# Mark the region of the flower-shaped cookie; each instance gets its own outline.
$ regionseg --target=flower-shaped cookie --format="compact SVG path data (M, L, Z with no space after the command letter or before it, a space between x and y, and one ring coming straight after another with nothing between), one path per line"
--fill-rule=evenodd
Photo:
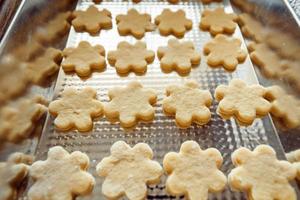
M73 48L67 48L63 50L63 56L66 58L61 62L62 67L65 72L70 72L75 71L78 76L88 76L92 73L92 69L93 70L103 71L104 70L106 66L105 57L105 51L103 47L104 46L99 45L91 46L90 43L89 43L85 41L81 41L78 46L79 47Z
M60 146L56 146L49 149L48 154L47 160L43 161L37 161L32 164L29 174L33 178L34 182L28 192L28 196L30 200L38 200L43 199L54 200L58 199L71 200L78 196L85 195L91 192L94 186L95 181L92 175L86 172L89 166L89 159L87 155L81 152L77 151L73 152L70 154L64 149Z
M219 34L211 41L204 45L204 53L208 55L207 60L207 64L213 67L219 66L222 65L226 70L230 71L234 71L239 63L241 63L245 60L247 55L246 52L241 49L241 41L238 39L231 39L224 35L220 34Z
M218 192L223 190L226 184L226 176L219 170L222 165L223 159L219 151L214 148L210 148L205 150L201 150L200 146L194 141L185 141L181 146L179 153L171 152L165 155L163 162L163 166L168 176L166 183L166 188L169 193L173 195L185 195L187 199L194 200L204 200L208 199L208 192Z
M295 97L292 95L286 93L281 87L277 86L273 86L269 88L268 87L267 97L271 102L272 106L270 112L271 114L282 121L286 127L291 128L295 128L299 126L300 126L300 100Z
M101 29L109 29L112 27L112 23L111 14L108 10L104 9L100 11L94 6L90 6L86 11L82 11L78 10L74 11L73 14L74 20L73 18L72 24L77 32L86 31L90 33L90 34L94 34L98 33Z
M258 200L271 200L275 199L282 200L295 200L297 199L295 191L293 187L289 183L289 181L294 179L296 175L296 171L289 162L285 161L281 161L277 160L275 151L271 147L267 145L259 145L253 151L247 150L249 149L243 147L236 150L232 155L232 162L237 167L233 169L228 176L228 180L231 187L237 190L247 192L249 199Z
M28 165L26 164L31 164L32 162L32 157L30 156L25 155L21 153L13 153L15 154L11 154L6 162L0 162L0 198L2 200L9 200L16 199L16 193L17 188L20 184L27 176L29 169Z
M155 25L151 23L151 16L148 14L141 14L135 9L132 9L128 10L127 15L117 15L116 18L117 23L118 27L118 32L119 30L120 35L133 35L135 38L140 39L144 36L146 31L152 31L155 29Z
M158 56L161 62L161 67L163 71L168 72L172 72L170 71L175 70L180 74L186 74L190 72L192 67L192 65L197 65L200 63L201 55L200 53L196 51L193 43L189 41L187 41L180 43L178 40L174 39L170 39L168 42L168 46L160 47L158 48L157 53Z
M177 37L183 37L186 31L191 29L192 27L192 21L186 18L185 13L182 9L178 10L174 12L169 9L164 9L161 14L156 17L155 20L156 25L158 25L158 28L160 32L160 34L166 36L171 34Z
M216 35L220 33L228 33L232 34L235 30L236 26L236 22L238 18L236 14L232 13L225 13L224 9L222 8L218 8L214 10L205 10L202 12L202 16L200 24L200 28L206 30L210 31L211 35Z
M104 114L110 121L114 122L118 120L120 121L122 127L126 127L127 128L132 127L137 124L139 120L145 121L149 121L153 120L154 116L154 109L152 105L156 103L157 96L154 90L150 89L143 88L143 87L139 82L133 81L128 84L127 86L123 87L117 87L110 90L109 91L108 95L111 101L104 105Z
M175 115L175 119L178 126L182 128L187 128L194 122L201 125L208 123L211 117L210 111L208 107L212 104L212 96L208 90L199 90L197 82L193 81L189 81L182 85L171 85L166 89L166 93L167 97L162 102L163 109L165 113L171 115Z
M300 181L300 149L298 149L291 152L287 153L286 154L287 160L292 163L293 163L293 165L297 172L297 177L295 177L299 180L297 181Z
M73 128L74 127L80 131L83 132L91 130L93 126L92 118L98 117L102 115L103 107L101 102L96 99L96 90L88 87L80 91L73 88L68 88L63 91L61 99L53 101L49 105L49 112L56 117L54 123L56 127L60 130L65 131Z
M138 74L146 73L147 69L147 64L149 64L153 62L155 55L154 51L148 50L146 48L146 44L143 42L138 41L133 45L125 41L118 43L117 50L108 52L108 57L107 57L110 64L116 68L117 73L122 74L126 74L132 71Z
M23 98L17 101L13 104L2 107L0 111L0 140L5 141L13 142L15 143L21 140L28 138L34 129L36 123L40 120L43 115L47 110L46 106L46 101L42 96L37 96L33 98Z
M147 144L143 143L138 143L132 149L129 145L122 141L118 141L112 145L111 150L111 155L108 157L106 157L97 165L96 170L99 176L105 177L102 187L102 192L107 198L111 199L115 199L121 196L126 195L129 200L140 200L144 199L147 193L147 185L150 184L158 183L163 172L162 168L158 162L152 160L153 156L152 150Z
M237 119L237 121L243 125L251 125L256 117L261 117L267 115L271 108L270 102L265 99L267 93L267 89L259 85L252 85L248 86L245 82L239 79L232 79L228 86L224 85L218 86L215 91L215 97L218 102L219 100L218 112L223 118L227 119L233 116Z
M62 53L60 50L52 48L48 48L45 53L41 56L35 59L34 61L27 64L27 68L29 79L32 83L36 84L40 84L44 82L46 79L54 74L58 71L60 63L62 59Z
M238 22L241 27L241 30L244 36L249 38L252 39L257 42L263 42L266 36L266 31L263 25L257 20L250 15L246 13L242 13L244 14L240 14L238 18Z

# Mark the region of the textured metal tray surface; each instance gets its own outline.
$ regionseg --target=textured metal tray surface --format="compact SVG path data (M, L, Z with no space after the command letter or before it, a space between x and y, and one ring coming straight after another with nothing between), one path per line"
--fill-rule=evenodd
M234 77L239 77L250 83L258 83L249 56L245 62L239 65L237 70L233 73L229 73L221 69L214 69L207 66L205 56L202 55L201 64L192 70L189 76L181 77L176 73L165 74L161 70L158 58L148 66L147 74L140 76L132 74L124 78L117 75L114 68L109 65L103 73L96 72L85 80L80 79L77 75L71 74L66 75L61 69L55 88L54 99L59 97L64 88L73 87L80 89L86 86L90 86L97 90L98 99L104 102L108 101L107 91L111 88L117 86L123 86L132 80L138 80L146 87L156 89L158 96L158 101L155 106L155 120L151 124L139 123L135 129L126 132L117 124L111 124L105 118L97 119L91 132L82 134L76 131L72 131L64 133L55 130L53 122L54 118L48 115L46 122L36 154L36 159L45 159L49 148L56 145L61 145L71 152L77 150L87 153L91 161L89 170L96 179L96 184L92 194L86 197L81 197L77 199L104 199L101 190L102 178L98 177L95 171L95 166L103 157L108 156L111 145L118 140L124 140L132 146L139 142L144 142L150 145L154 153L154 159L161 163L165 154L170 151L178 151L182 142L189 140L196 140L202 148L215 147L222 153L224 160L222 171L228 174L233 167L230 156L232 152L240 146L244 146L252 149L259 144L266 143L274 147L280 158L284 158L283 151L277 135L269 116L262 119L257 119L251 127L241 127L233 120L224 120L216 114L217 104L215 100L211 107L212 119L207 125L201 126L194 125L188 129L178 129L173 118L164 115L161 108L161 102L165 95L165 87L170 84L178 84L190 79L197 80L203 89L207 89L213 94L216 87L221 84L226 84ZM165 7L173 10L182 9L186 12L187 17L193 21L193 29L186 34L183 40L190 40L194 42L197 50L202 52L203 45L211 39L210 33L201 31L198 26L203 9L224 6L226 11L233 12L228 1L223 4L215 3L203 6L198 0L193 0L175 5L171 5L165 1L145 0L136 5L131 2L117 1L111 2L105 1L96 6L100 9L105 8L112 12L113 20L113 29L101 32L99 36L91 36L86 33L76 33L72 27L67 46L72 47L76 46L80 41L85 40L93 44L100 44L104 46L106 51L114 50L119 42L124 40L133 43L137 40L130 36L119 36L115 22L116 15L126 13L129 8L135 8L139 11L151 14L153 20ZM147 43L147 48L156 51L159 46L164 46L172 36L166 37L160 36L157 30L147 34L142 40ZM173 198L166 193L164 183L167 176L162 176L160 184L149 187L147 199L168 199ZM208 199L246 199L241 193L232 192L228 187L223 193L210 195ZM80 0L76 9L85 10L92 2ZM243 40L239 28L233 35ZM26 199L25 192L22 199ZM244 43L242 47L246 50Z

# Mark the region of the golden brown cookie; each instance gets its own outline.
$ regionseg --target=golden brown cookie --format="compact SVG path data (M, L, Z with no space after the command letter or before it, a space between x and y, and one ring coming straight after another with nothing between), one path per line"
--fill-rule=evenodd
M72 20L72 24L74 28L77 32L80 32L85 31L90 33L91 34L95 34L99 32L103 29L108 29L112 28L112 21L111 14L108 10L104 9L100 11L95 6L91 5L88 9L84 11L78 10L74 11L72 15L73 15L74 19Z
M208 4L214 2L221 2L224 0L202 0L200 1L204 4Z
M299 182L300 180L300 149L299 149L292 151L288 153L286 153L287 160L292 163L293 163L293 165L297 172L297 177L296 177Z
M222 8L218 8L214 10L203 10L200 24L200 28L206 30L210 31L211 35L216 35L222 33L227 33L231 34L234 33L236 26L236 22L238 18L236 14L232 13L225 13L224 9Z
M59 70L61 59L62 61L62 53L60 50L52 48L48 48L43 55L42 55L38 57L33 61L28 63L27 66L27 71L29 79L32 83L36 84L40 84L42 83L48 78L54 74Z
M176 124L182 128L187 128L191 126L192 122L202 125L208 123L211 117L211 114L209 108L212 102L212 96L208 90L201 90L198 85L196 81L188 81L183 85L171 85L166 88L166 93L167 97L163 100L162 105L164 112L169 115L175 115Z
M75 73L79 76L83 77L84 76L89 76L92 72L92 70L102 71L104 70L106 66L105 57L105 51L103 46L99 45L91 46L89 42L83 41L82 40L76 48L67 48L63 50L63 55L65 59L62 61L61 65L64 71L66 72L70 72L75 71Z
M238 22L241 27L241 30L244 36L254 40L254 41L259 42L263 42L266 36L266 30L261 23L250 15L246 13L242 13L244 14L240 14L238 18Z
M220 85L216 88L215 93L215 98L219 103L217 111L219 115L226 119L231 117L235 117L238 122L243 125L251 125L256 117L262 117L268 114L271 108L270 102L265 99L267 93L267 89L257 84L253 85L248 85L243 81L239 79L232 79L228 85Z
M150 32L154 30L155 29L155 25L151 22L151 15L147 14L141 14L135 9L131 9L129 10L128 10L126 15L121 14L116 16L116 21L118 26L118 30L120 35L133 35L135 38L140 39L145 36L145 32Z
M277 118L278 118L283 122L286 127L291 128L295 128L299 126L300 126L300 100L295 97L294 96L287 93L281 87L277 86L273 86L268 88L267 97L271 102L272 107L271 108L270 113Z
M171 152L166 154L163 161L163 165L164 169L168 175L166 183L166 188L169 193L177 196L181 195L185 195L186 199L195 200L204 200L208 199L208 193L213 193L222 191L225 187L227 181L226 177L219 169L221 168L223 160L222 156L218 150L214 148L210 148L205 150L202 150L197 142L193 141L185 141L181 146L179 153Z
M101 102L97 98L97 92L93 88L87 87L80 91L73 88L66 88L62 93L62 98L57 100L52 101L49 105L49 111L52 115L56 117L54 123L57 129L64 131L71 130L69 129L75 128L82 132L90 131L93 127L93 123L92 119L98 117L102 116L103 107Z
M139 82L133 81L128 84L127 86L123 87L116 87L110 90L109 91L108 95L110 99L108 103L104 105L104 113L107 119L111 121L111 122L120 121L121 126L127 128L133 127L137 124L139 120L146 121L152 121L154 117L154 113L155 111L152 105L156 103L157 96L154 90L143 87Z
M118 43L117 50L108 52L108 54L107 58L110 64L111 65L115 67L117 72L120 74L126 74L132 71L138 74L146 73L147 69L147 64L149 64L153 62L155 57L155 53L153 51L149 50L146 49L146 44L143 42L138 41L133 45L125 41Z
M111 155L108 157L106 157L97 165L96 170L99 176L105 177L102 187L102 192L107 198L111 199L115 199L120 197L124 195L130 200L141 200L145 198L147 193L147 185L157 183L160 181L160 177L163 173L162 168L158 162L152 160L153 156L152 150L147 144L143 143L137 143L132 149L129 145L122 141L118 141L113 144L111 148Z
M46 100L40 96L36 96L32 98L22 98L15 102L10 105L7 105L1 108L0 113L0 141L18 142L29 137L34 129L36 124L47 110L46 106Z
M283 65L283 69L284 68L282 72L280 77L283 78L289 82L292 87L298 91L300 91L300 60L298 61L285 62Z
M276 154L272 147L265 145L259 145L252 152L246 148L242 147L236 150L232 155L232 162L237 167L233 169L228 176L228 181L232 189L245 192L248 195L249 199L258 200L271 200L275 199L282 200L297 200L296 194L294 188L290 185L289 181L293 180L296 175L296 171L289 162L285 161L281 161L276 158Z
M166 72L170 72L174 70L178 72L178 74L183 74L181 75L187 74L191 71L192 65L198 65L200 62L201 56L200 52L196 52L194 45L191 41L180 42L179 40L174 39L170 39L168 42L168 46L159 47L157 51L158 58L160 59L160 64L162 71Z
M60 199L67 200L71 200L77 197L89 194L93 189L95 182L94 178L91 174L87 172L89 165L89 159L87 155L79 151L75 151L70 154L64 149L60 146L56 146L49 149L47 159L44 161L37 161L33 163L30 169L30 175L34 182L30 188L28 192L28 198L31 200L42 200L40 199L56 200Z
M208 54L207 60L207 64L213 67L222 66L223 66L225 70L232 71L234 71L239 63L243 63L247 56L247 55L245 51L241 49L241 42L240 40L235 38L231 39L225 35L219 34L214 39L204 45L204 52L207 56Z
M156 17L155 19L155 23L158 27L160 34L166 36L171 34L175 36L180 38L184 36L185 32L191 29L192 27L192 21L186 18L185 13L184 11L180 9L174 12L169 9L164 9L161 14Z

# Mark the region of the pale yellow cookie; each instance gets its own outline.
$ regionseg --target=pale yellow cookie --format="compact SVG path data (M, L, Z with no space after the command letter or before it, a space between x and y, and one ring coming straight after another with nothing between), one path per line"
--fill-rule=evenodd
M219 103L217 111L223 118L227 119L231 117L235 117L240 124L245 125L251 125L255 118L264 116L268 114L271 108L271 103L265 99L267 94L267 90L262 86L257 84L253 85L248 85L243 81L239 79L232 79L228 85L220 85L216 88L215 93L215 98Z
M100 11L95 6L91 5L92 6L89 6L87 10L83 11L79 10L74 11L72 15L73 15L74 19L72 20L72 24L74 28L77 32L80 32L85 31L90 33L91 34L95 34L99 32L103 29L108 29L112 28L112 21L111 14L108 10L104 9Z
M190 72L193 65L198 65L200 62L201 56L200 52L196 52L194 45L191 41L187 41L181 42L178 40L174 39L170 39L168 42L168 46L163 46L159 47L157 51L157 55L160 60L160 64L162 71L167 72L167 73L172 71L173 70L177 71L178 73L183 75L188 73Z
M111 122L120 121L121 126L127 128L132 127L137 124L139 120L146 121L151 121L154 119L154 115L155 111L152 105L156 103L157 96L154 90L143 87L139 82L133 81L128 84L127 86L123 87L116 87L110 90L109 91L108 95L110 99L108 103L104 105L104 114Z
M66 58L62 61L61 65L64 71L67 72L71 72L75 71L75 73L79 76L89 76L92 72L94 70L102 71L104 70L106 66L105 57L105 51L103 46L99 45L91 46L91 44L85 41L81 41L78 46L79 47L73 48L67 48L63 50L63 56Z
M155 29L155 25L151 22L151 15L147 14L140 14L136 9L132 8L133 9L128 10L126 15L121 14L116 16L116 21L118 26L118 30L120 35L133 35L135 38L140 39L145 36L145 32L150 32L154 30Z
M206 30L208 30L212 35L216 35L222 33L226 33L233 34L236 28L236 22L238 18L236 14L232 13L226 13L223 8L218 8L214 10L203 10L200 24L200 28Z
M111 199L115 199L120 197L124 195L130 200L141 200L145 198L147 193L147 184L153 184L158 183L163 172L162 168L158 162L152 160L153 156L152 150L147 144L143 143L137 143L132 149L129 145L122 141L118 141L113 144L111 148L111 156L103 158L101 162L97 164L96 170L99 176L106 177L102 185L102 192L107 198Z
M62 98L57 100L52 101L49 105L49 111L52 115L56 117L54 123L57 129L64 131L71 130L69 129L76 128L81 132L90 131L93 127L93 123L92 119L98 117L102 115L103 107L101 102L96 98L97 94L93 88L87 87L80 91L73 88L69 88L65 89L62 93Z
M52 48L48 48L43 55L42 55L38 57L33 61L28 63L27 66L27 71L29 79L32 83L36 84L40 84L46 81L46 79L55 74L59 69L61 60L62 60L62 53L60 50Z
M130 72L131 71L139 74L140 73L145 73L147 70L147 65L153 62L155 57L155 53L151 50L147 50L146 44L143 42L138 41L134 44L133 45L125 41L118 43L117 50L108 52L108 54L107 58L109 63L116 68L117 73L122 74L126 74Z
M32 163L32 157L21 153L14 153L12 154L11 154L6 162L0 162L0 200L10 200L17 199L17 189L18 187L27 176L30 167L27 165Z
M169 9L164 9L161 14L156 17L155 19L155 23L158 27L159 31L161 35L166 36L171 34L175 36L180 38L184 36L185 32L191 29L192 27L192 22L191 20L186 18L185 13L184 11L180 9L174 12Z
M209 108L212 102L212 96L208 90L201 90L198 85L196 81L188 81L183 85L171 85L166 88L166 93L167 97L163 100L162 105L164 112L169 115L175 115L176 124L182 128L187 128L191 126L192 122L202 125L207 123L210 121L211 115Z
M2 107L0 111L0 141L18 142L29 137L34 129L35 126L47 110L46 106L46 101L42 96L37 96L32 98L21 98L20 100L16 101L9 105Z
M298 150L295 150L285 154L288 161L292 163L299 162L300 162L300 149L296 149Z
M228 176L228 181L232 189L240 191L246 192L249 198L253 200L297 200L296 194L294 188L290 185L289 181L293 180L296 176L296 171L289 162L285 161L281 161L276 158L276 153L273 148L267 145L259 145L253 151L247 150L249 149L243 147L236 150L232 155L232 162L237 167L233 169Z
M90 193L93 189L95 182L94 178L91 174L87 172L89 165L89 159L87 155L79 151L75 151L70 154L63 148L60 146L56 146L49 149L47 159L44 161L37 161L33 163L30 169L29 173L34 182L30 188L28 192L28 196L29 200L39 200L43 199L52 200L71 200L79 196L86 195Z
M240 14L239 17L238 22L241 27L241 30L244 36L254 40L254 41L258 42L262 42L265 40L266 34L266 30L262 24L257 20L250 15L246 13L242 13L244 14Z
M300 126L300 100L293 96L285 92L281 87L277 86L272 86L267 89L267 97L271 102L272 107L271 108L270 113L274 116L282 121L286 127L291 128L295 128L299 126Z
M209 56L207 56L207 64L213 67L222 66L223 66L225 70L232 71L234 71L239 63L243 63L247 56L247 55L245 51L241 49L241 42L240 40L235 38L231 39L225 35L219 34L214 39L204 45L204 53Z

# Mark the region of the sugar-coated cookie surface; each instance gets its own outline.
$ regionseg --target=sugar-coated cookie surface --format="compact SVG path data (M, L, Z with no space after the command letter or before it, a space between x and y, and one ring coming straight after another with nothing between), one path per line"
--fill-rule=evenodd
M0 162L0 200L10 200L17 199L17 189L21 182L26 178L28 174L29 168L28 164L32 164L32 157L24 154L22 153L14 153L9 156L9 157L6 162Z
M211 114L209 108L212 102L212 96L208 90L201 90L198 85L196 81L189 80L185 84L181 85L171 85L166 88L166 93L167 97L163 100L162 104L164 112L169 115L175 115L176 124L182 128L187 128L191 126L192 122L202 125L208 123L211 117Z
M234 71L239 63L243 63L247 56L247 55L245 51L241 49L241 41L238 39L234 38L232 39L224 35L220 34L219 33L214 39L204 45L204 53L209 56L207 56L207 64L213 67L223 66L225 70L232 71Z
M240 24L243 35L257 42L263 42L266 36L266 31L263 25L257 20L253 17L247 13L244 13L239 15L238 23Z
M60 99L52 101L49 105L49 111L52 115L56 117L54 123L56 128L62 131L66 131L75 128L81 132L90 131L93 127L93 123L92 119L101 116L103 111L103 107L101 102L96 98L97 94L93 88L87 87L79 91L73 88L67 88L63 91Z
M111 51L109 51L108 54L107 58L110 64L116 68L117 73L122 74L126 74L130 72L131 71L136 73L139 74L145 73L147 70L147 65L153 62L155 57L155 53L151 50L147 50L146 44L144 42L138 41L134 44L131 44L125 41L118 43L117 50Z
M194 45L191 41L187 41L181 42L178 40L174 39L170 39L167 46L162 46L158 48L157 53L158 57L160 60L160 65L163 71L168 73L174 70L178 72L178 74L186 74L190 72L193 65L198 65L200 62L201 56L200 52L196 52Z
M89 159L87 155L79 151L72 152L70 155L65 149L60 146L56 146L49 149L47 159L43 161L37 161L33 163L30 169L29 174L34 182L30 188L28 192L28 196L29 200L39 200L43 199L52 200L71 200L78 196L89 194L93 189L95 182L94 178L91 174L87 172L89 165Z
M129 10L128 10L126 15L121 14L116 16L116 21L118 26L118 30L121 36L122 35L133 35L135 38L140 39L145 36L145 32L149 32L154 30L155 29L155 25L151 22L151 15L145 13L141 14L135 9L133 8Z
M235 21L236 22L238 18L236 14L232 13L226 13L223 8L217 8L214 10L203 10L200 24L200 28L206 30L208 30L212 35L216 35L222 33L227 33L231 34L235 31L236 25Z
M63 55L65 59L62 61L61 65L64 71L67 72L72 72L74 71L77 75L82 77L87 76L91 74L93 70L102 71L104 70L106 66L105 57L105 50L103 46L99 45L91 46L91 44L86 41L81 41L77 47L75 48L71 47L63 49Z
M290 185L289 181L293 180L296 176L296 170L289 162L285 161L281 161L276 158L276 154L272 147L265 145L259 145L252 151L246 148L242 147L236 150L232 155L232 162L237 167L233 169L228 176L228 181L232 189L240 191L246 192L249 198L255 200L297 200L295 189Z
M97 7L96 7L92 5L85 11L77 10L72 13L74 19L72 20L72 24L76 31L80 32L82 31L86 31L90 33L90 34L94 34L98 33L101 29L110 29L112 26L112 20L110 11L104 9L100 11Z
M189 19L187 19L184 11L180 9L174 12L169 9L164 9L161 14L156 17L155 19L155 23L158 27L160 34L166 36L171 34L175 36L180 38L184 36L185 32L191 29L192 27L192 21Z
M137 143L132 149L129 145L122 141L118 141L113 144L111 148L111 156L103 158L101 162L97 164L96 170L99 176L104 177L105 179L102 186L102 192L107 198L111 199L115 199L124 195L130 200L141 200L145 198L147 193L147 185L150 184L158 183L163 172L162 168L158 162L152 160L153 156L152 150L147 144L143 143Z
M154 113L155 111L152 105L156 103L157 97L156 93L153 89L145 88L137 81L131 81L127 86L123 87L116 87L109 90L108 94L110 101L104 105L104 113L107 119L111 121L111 122L120 121L121 126L127 128L135 126L139 121L152 121L154 117Z
M235 117L238 122L243 125L251 125L256 117L260 117L264 116L268 114L271 108L271 103L265 98L267 94L267 89L260 85L256 84L252 85L248 85L243 81L239 79L232 79L228 85L220 85L216 88L215 93L215 98L219 103L217 111L219 115L226 119L231 117Z
M186 199L195 200L204 200L208 199L208 193L211 192L213 193L222 191L225 187L227 181L226 177L219 169L221 168L223 160L222 156L218 150L214 148L210 148L205 150L202 150L197 142L193 141L185 141L181 146L179 153L171 152L165 155L163 162L163 166L165 171L168 175L166 183L166 188L168 193L178 196L181 195L185 195Z

